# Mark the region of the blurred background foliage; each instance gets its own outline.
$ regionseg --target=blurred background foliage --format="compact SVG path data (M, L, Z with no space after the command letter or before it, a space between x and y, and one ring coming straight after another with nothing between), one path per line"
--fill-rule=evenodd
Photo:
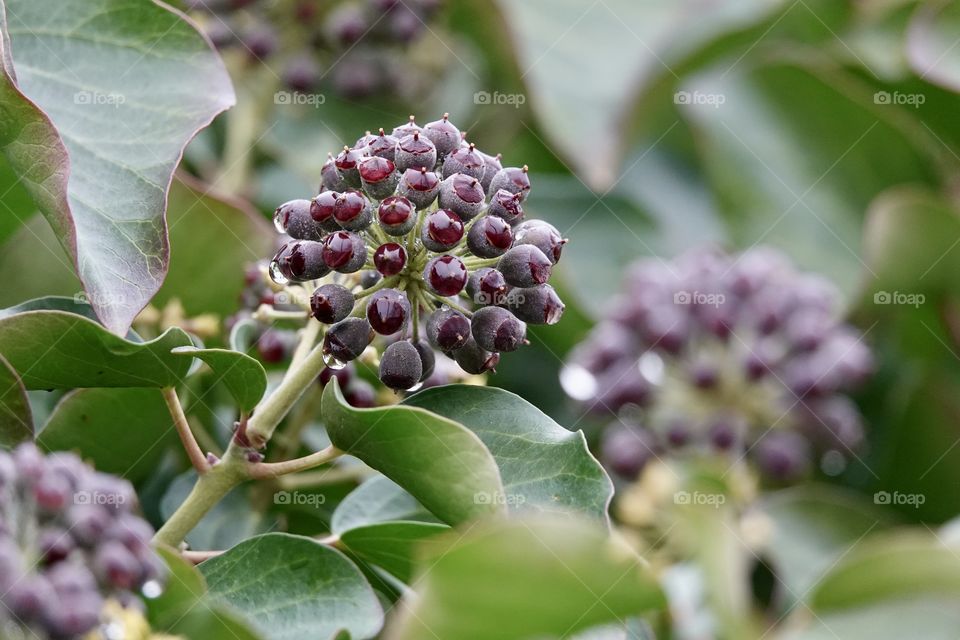
M290 104L278 99L280 62L254 67L227 52L240 103L192 142L170 196L171 270L154 307L178 299L181 316L230 315L243 284L243 265L271 254L265 218L279 202L315 193L326 154L354 141L357 131L396 126L411 113L426 121L446 112L484 148L502 153L506 164L531 166L534 187L528 203L533 215L551 221L571 240L557 269L567 312L560 327L532 331L532 347L509 355L491 383L518 392L569 428L596 428L566 400L556 378L563 359L616 289L625 266L640 256L667 256L712 242L737 250L762 242L785 250L802 268L824 273L842 288L849 313L879 354L880 372L858 399L871 427L868 451L841 478L833 480L870 494L878 490L925 494L923 506L903 506L904 519L943 522L960 511L960 367L956 361L960 328L960 219L957 211L960 180L960 45L960 5L954 2L895 0L761 0L664 2L627 0L479 0L446 3L412 52L431 69L433 81L404 94L349 99L325 89L321 104ZM73 295L81 290L48 225L37 214L24 221L0 217L0 306L47 294ZM878 292L922 293L926 301L918 306L875 303ZM29 210L27 194L15 186L4 198L13 211ZM0 160L0 185L13 184L11 169Z

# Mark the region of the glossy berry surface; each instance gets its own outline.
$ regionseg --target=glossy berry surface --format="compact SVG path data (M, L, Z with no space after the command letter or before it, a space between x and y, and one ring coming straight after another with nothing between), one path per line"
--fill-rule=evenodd
M455 296L465 287L468 277L467 269L462 261L454 256L444 255L433 259L426 265L423 276L425 281L433 292L443 297Z
M405 267L407 258L405 249L399 244L390 242L383 244L376 249L373 256L374 264L378 272L384 276L392 276L401 273Z
M372 294L367 302L366 313L368 322L375 331L383 335L390 335L395 333L403 327L410 315L410 304L406 297L400 291L388 288L380 290Z
M443 209L439 209L426 216L423 227L422 241L427 249L438 252L446 251L456 246L464 236L464 225L459 216L451 211Z

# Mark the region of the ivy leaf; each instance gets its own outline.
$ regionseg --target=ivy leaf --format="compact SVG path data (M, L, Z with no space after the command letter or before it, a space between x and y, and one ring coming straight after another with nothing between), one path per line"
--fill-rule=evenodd
M166 565L169 573L166 579L162 594L156 598L146 599L147 613L151 626L156 629L162 629L173 623L187 612L200 603L207 591L206 583L202 575L196 567L171 548L160 545L156 550Z
M21 442L33 439L33 418L26 389L16 372L1 354L0 356L0 447L9 448Z
M332 517L331 524L331 532L338 535L354 528L391 521L439 522L417 500L401 487L385 476L376 476L363 483L344 498L337 507Z
M400 406L368 409L357 409L347 404L336 382L325 387L322 406L324 421L332 444L357 457L407 490L428 509L443 521L454 524L502 511L502 506L489 497L503 495L501 479L494 459L477 436L458 423L420 408Z
M357 567L340 552L305 537L273 533L246 540L226 552L203 563L198 567L206 578L211 595L233 606L247 617L267 640L301 640L305 638L329 638L344 629L356 640L373 638L383 625L383 611L372 589Z
M504 501L513 513L542 512L564 514L578 513L606 520L608 506L613 494L612 483L599 463L590 453L582 432L572 432L562 427L537 408L517 395L497 388L466 385L450 385L427 389L408 398L404 404L429 410L465 426L480 438L494 456L503 482L504 494L491 499Z
M169 250L164 212L172 173L188 140L235 100L223 62L191 24L161 3L133 0L0 0L7 20L3 37L3 123L0 144L17 173L26 176L28 189L72 259L99 318L113 333L124 334L135 316L159 289L168 268Z
M77 389L66 394L56 406L37 436L37 442L45 451L72 450L92 461L98 470L119 475L136 482L150 476L168 449L166 445L176 440L176 435L167 406L159 390L155 389L125 388L100 389Z
M99 324L79 315L58 311L31 311L0 318L0 351L19 374L27 389L44 389L90 387L174 387L187 375L191 360L170 354L172 349L193 344L188 335L178 328L172 328L154 340L142 343L132 342L112 334Z
M225 349L200 349L192 347L179 347L172 350L173 355L191 356L199 359L206 363L215 373L217 381L224 383L237 402L241 412L250 412L262 398L267 386L266 372L258 361L243 353Z
M423 549L430 544L430 539L449 530L449 526L435 523L398 521L379 523L355 527L346 531L340 535L340 543L365 561L383 568L402 581L410 583L414 573L414 558L416 549Z
M402 601L402 612L385 636L389 640L420 640L433 637L463 640L517 640L534 637L562 637L664 606L665 602L656 580L643 561L623 542L609 536L605 528L594 522L573 517L562 518L541 516L531 519L503 519L480 524L464 534L460 532L446 536L447 547L431 546L433 553L422 557L417 597ZM523 615L517 615L517 603L523 603Z

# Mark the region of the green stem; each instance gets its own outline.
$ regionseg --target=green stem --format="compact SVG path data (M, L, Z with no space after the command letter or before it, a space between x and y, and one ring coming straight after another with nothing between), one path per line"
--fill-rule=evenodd
M297 473L309 470L342 456L345 452L331 445L320 451L297 459L271 463L258 463L250 465L248 470L251 478L258 479L274 478L291 473Z
M226 458L208 472L200 476L186 499L155 535L154 541L177 548L186 536L214 506L218 503L235 487L246 479L245 467L242 461Z

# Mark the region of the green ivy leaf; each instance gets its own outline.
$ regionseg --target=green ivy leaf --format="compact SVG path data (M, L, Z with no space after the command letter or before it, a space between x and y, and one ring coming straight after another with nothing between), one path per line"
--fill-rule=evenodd
M172 350L173 355L196 357L206 363L213 371L218 382L223 382L237 402L241 412L251 412L265 393L267 385L266 371L258 361L243 353L225 349L200 349L193 347L179 347Z
M340 543L365 561L383 568L402 581L409 583L413 577L415 550L427 547L430 543L430 539L451 529L447 525L422 522L407 522L400 521L373 524L355 527L346 531L340 535Z
M1 354L0 356L0 447L11 447L21 442L33 439L33 418L26 389L16 372Z
M167 445L177 440L168 409L160 391L156 389L124 388L104 389L77 389L66 394L56 406L37 436L37 442L46 451L71 450L92 461L98 470L122 476L134 482L141 480L151 475L167 450Z
M363 483L344 498L334 512L331 522L331 531L338 535L354 528L391 521L411 521L437 523L436 518L405 490L385 476L376 476Z
M273 533L246 540L224 553L201 564L200 569L207 580L211 595L234 606L246 616L268 640L301 640L305 638L329 638L345 628L356 640L373 638L383 625L383 611L372 589L359 570L341 553L305 537Z
M188 335L178 328L172 328L154 340L142 343L132 342L112 334L99 324L79 315L58 311L30 311L0 318L0 351L19 374L27 389L44 389L90 387L175 387L187 374L192 360L171 354L172 348L193 345Z
M402 611L385 636L390 640L420 640L433 637L463 640L516 640L534 637L563 637L595 626L613 622L663 606L665 601L655 579L644 563L626 544L611 536L597 523L572 517L562 518L540 516L534 519L510 519L483 523L465 533L452 533L446 537L448 546L422 558L417 597L401 603ZM518 603L522 603L522 615L518 615Z
M347 404L338 385L334 383L325 387L322 408L324 420L332 444L357 457L407 490L428 509L443 521L454 524L502 511L501 505L486 497L503 495L503 487L494 459L477 436L458 423L420 408L399 406L369 409L356 409Z
M7 22L3 40L3 127L0 144L19 174L27 176L28 188L75 264L97 314L113 333L124 334L137 313L159 289L168 268L169 250L164 213L171 176L187 141L235 100L224 65L205 39L182 16L159 3L128 0L2 0Z
M268 636L263 635L254 630L253 625L244 620L241 614L226 606L202 601L199 605L190 610L165 630L177 637L190 638L201 638L205 640L268 640Z
M489 449L497 463L503 483L504 494L491 499L503 500L513 513L540 512L564 514L578 513L606 520L608 504L613 494L612 483L599 463L590 453L582 432L572 432L562 427L537 408L515 394L497 388L466 385L450 385L425 390L408 398L403 404L428 410L461 424L474 432Z
M158 597L146 599L148 621L154 629L165 629L201 602L207 591L206 583L202 575L196 567L171 548L159 546L156 550L166 565L169 573L165 581L163 593Z

